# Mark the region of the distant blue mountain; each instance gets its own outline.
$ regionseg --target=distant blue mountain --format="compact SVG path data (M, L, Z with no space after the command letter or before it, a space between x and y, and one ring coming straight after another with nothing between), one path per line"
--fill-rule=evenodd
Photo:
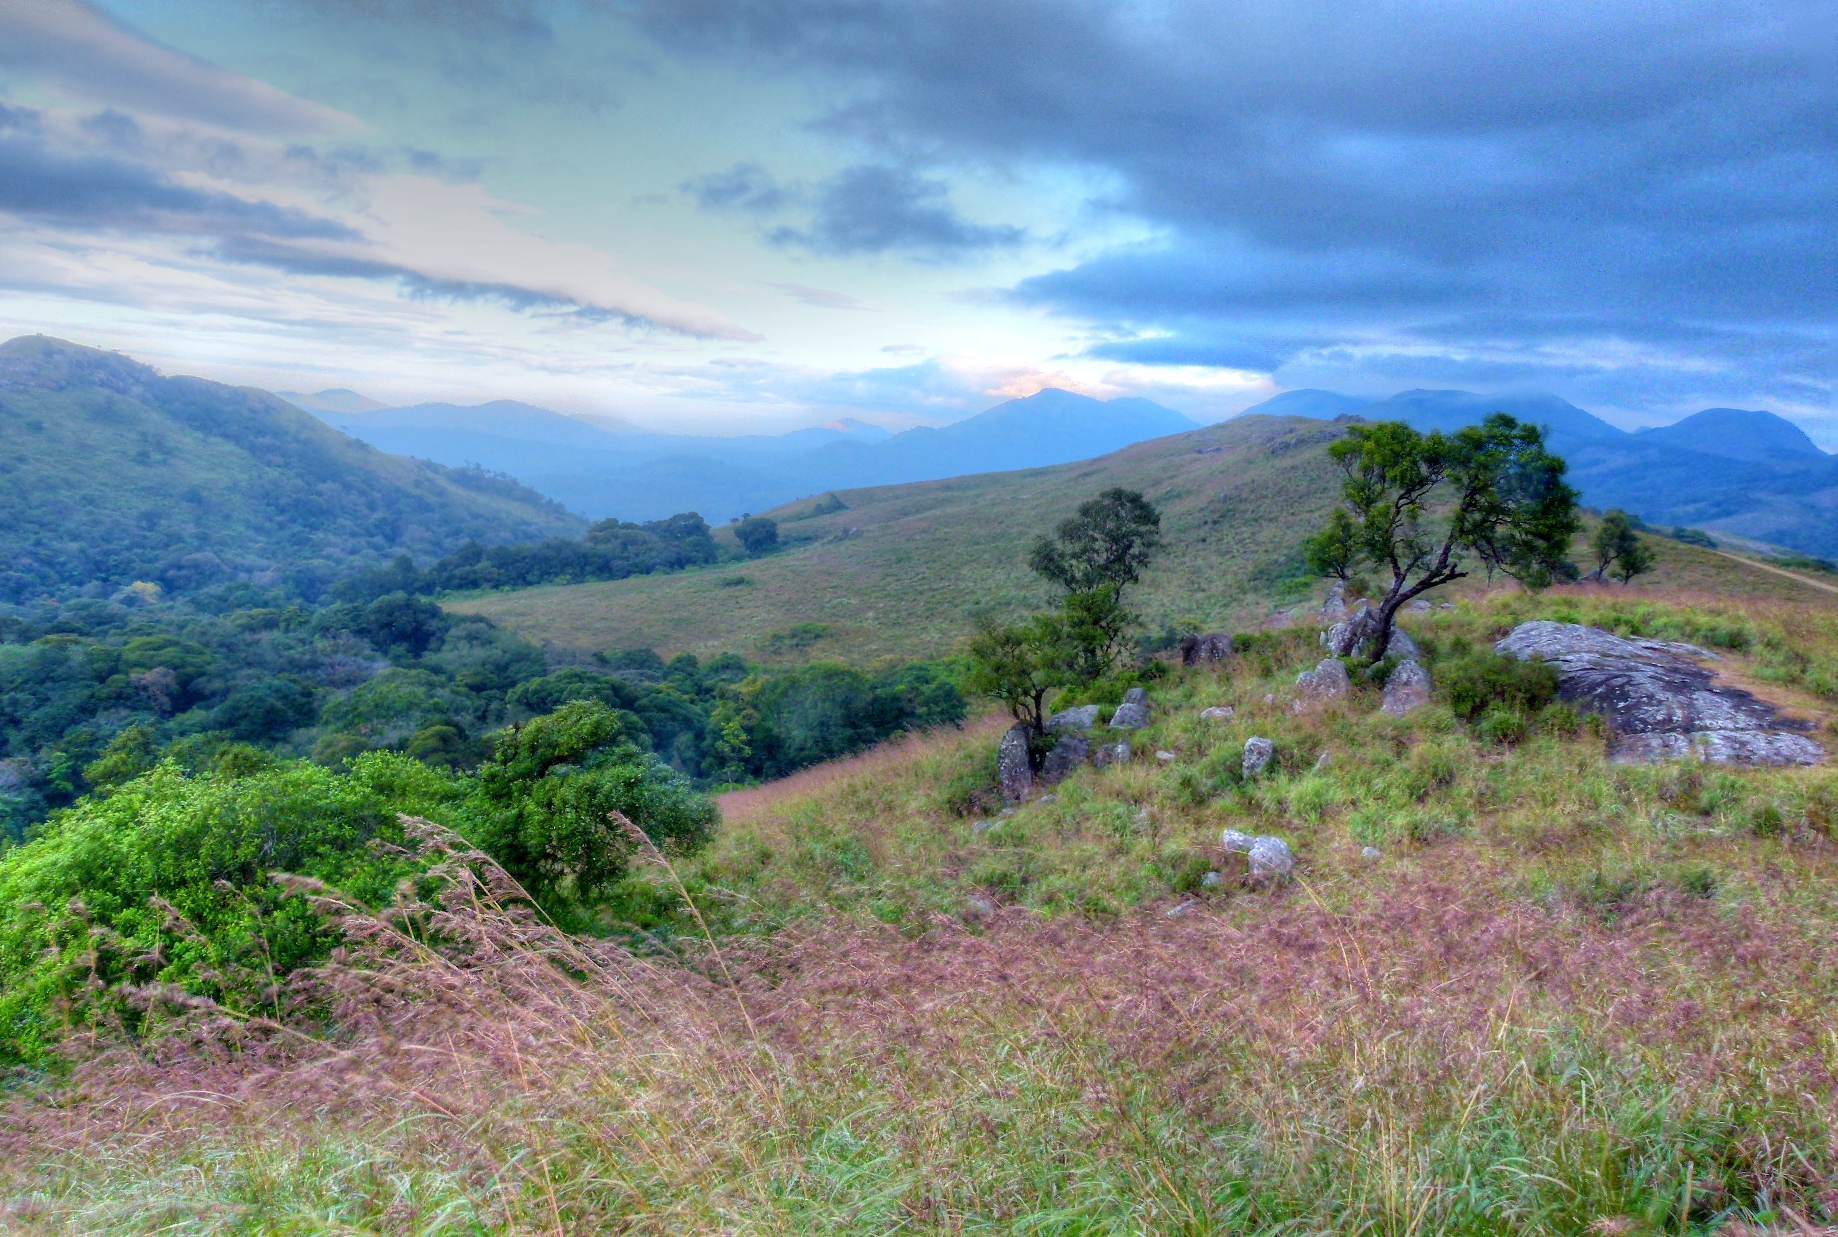
M1587 503L1598 508L1621 507L1657 525L1684 525L1748 536L1826 557L1838 557L1838 481L1838 460L1820 450L1797 425L1769 411L1707 409L1666 427L1629 433L1551 394L1485 396L1463 391L1412 390L1380 401L1361 401L1331 392L1310 390L1285 393L1246 412L1326 417L1349 414L1373 421L1400 420L1422 431L1458 429L1498 410L1547 429L1547 443L1570 463L1570 477Z

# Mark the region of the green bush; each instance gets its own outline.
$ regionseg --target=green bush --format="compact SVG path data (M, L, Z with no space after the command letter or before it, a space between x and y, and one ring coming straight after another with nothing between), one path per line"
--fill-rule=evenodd
M1438 689L1456 715L1471 723L1496 706L1527 716L1554 702L1558 687L1557 669L1537 660L1522 661L1487 650L1470 652L1440 660L1433 669Z

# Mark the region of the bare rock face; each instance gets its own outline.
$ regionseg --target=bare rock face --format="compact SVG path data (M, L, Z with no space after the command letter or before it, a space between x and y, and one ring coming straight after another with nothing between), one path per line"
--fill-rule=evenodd
M1247 779L1261 775L1272 761L1274 754L1274 743L1267 738L1254 736L1247 740L1244 748L1242 762L1242 774Z
M1128 690L1110 722L1109 728L1115 730L1131 730L1146 727L1150 722L1150 712L1145 689L1139 687Z
M1713 763L1764 765L1814 764L1824 760L1825 749L1804 734L1811 724L1787 717L1744 690L1715 682L1712 673L1698 662L1716 656L1692 645L1627 639L1584 625L1535 620L1521 625L1494 646L1497 652L1522 659L1540 658L1559 670L1559 697L1606 719L1613 737L1609 756L1617 762L1648 762L1692 756Z
M1395 716L1402 716L1430 702L1432 686L1431 676L1417 661L1407 659L1394 667L1385 684L1381 708L1383 712Z
M1188 635L1183 637L1180 644L1182 664L1188 667L1203 664L1215 664L1225 662L1233 656L1232 638L1229 633L1215 632L1202 635Z
M1024 802L1032 792L1035 780L1028 746L1029 732L1028 727L1018 723L1005 732L998 751L998 773L1005 800L1011 803Z
M1323 659L1314 669L1300 673L1296 679L1297 697L1292 706L1294 711L1301 712L1347 695L1351 686L1349 674L1343 662L1332 657Z
M1066 709L1055 713L1046 720L1046 728L1050 731L1062 732L1075 731L1081 732L1089 730L1096 725L1101 709L1099 705L1092 704Z
M1087 738L1071 734L1063 734L1044 758L1038 779L1046 785L1058 782L1089 761L1093 747Z

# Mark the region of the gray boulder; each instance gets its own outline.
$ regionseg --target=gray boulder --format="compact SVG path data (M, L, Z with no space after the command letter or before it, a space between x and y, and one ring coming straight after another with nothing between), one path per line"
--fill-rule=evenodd
M1222 831L1222 846L1227 852L1248 853L1256 839L1251 835L1235 829L1228 828Z
M1274 743L1266 738L1254 736L1247 740L1244 748L1242 764L1242 775L1248 779L1261 775L1272 761L1274 754Z
M1324 648L1333 656L1346 657L1363 650L1375 640L1378 626L1378 614L1368 606L1362 606L1352 617L1334 624L1324 632L1321 638ZM1387 642L1385 655L1416 659L1421 656L1421 651L1411 637L1398 626L1394 615L1392 630Z
M1145 689L1139 687L1128 690L1109 723L1109 728L1116 730L1131 730L1144 728L1150 724L1150 710Z
M1180 644L1182 664L1188 667L1203 664L1215 664L1225 662L1233 656L1232 638L1229 633L1215 632L1202 635L1188 635L1183 637Z
M1112 743L1099 745L1094 751L1092 758L1095 765L1101 768L1113 765L1121 765L1129 763L1133 755L1132 747L1126 737Z
M1314 668L1299 674L1296 681L1297 697L1292 707L1297 712L1318 706L1347 695L1351 686L1349 674L1343 662L1335 658L1325 658Z
M1690 757L1713 763L1756 765L1815 764L1826 758L1823 747L1805 735L1812 723L1790 718L1743 689L1717 682L1712 672L1698 662L1715 656L1694 646L1624 638L1584 625L1535 620L1521 625L1494 646L1497 652L1521 659L1540 658L1558 670L1560 698L1604 718L1611 732L1611 760L1643 763Z
M1087 731L1095 726L1102 710L1100 705L1091 704L1060 710L1046 720L1046 728L1050 731Z
M1346 583L1337 580L1331 587L1318 612L1320 618L1330 623L1342 621L1348 617L1348 609L1345 597Z
M1213 706L1202 710L1199 715L1202 720L1214 722L1223 722L1229 720L1235 716L1235 709L1230 706Z
M1011 803L1023 802L1031 795L1035 781L1028 744L1029 727L1018 723L1008 730L1001 741L998 754L998 774L1005 800Z
M1431 675L1415 660L1406 659L1394 667L1385 684L1381 708L1385 713L1395 716L1402 716L1428 703L1431 698L1432 684Z
M1248 853L1249 857L1250 876L1255 880L1282 880L1291 874L1294 864L1293 854L1285 841L1273 836L1259 836L1253 841Z
M1084 737L1067 734L1061 736L1045 757L1039 775L1039 780L1046 784L1056 783L1090 760L1092 744Z

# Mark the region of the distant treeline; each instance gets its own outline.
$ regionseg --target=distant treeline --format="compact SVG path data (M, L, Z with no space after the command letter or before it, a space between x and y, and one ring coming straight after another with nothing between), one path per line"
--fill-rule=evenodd
M691 512L639 524L610 519L596 523L580 541L557 537L539 541L487 547L472 541L426 568L416 568L408 555L400 556L390 564L343 581L333 592L344 600L361 600L399 592L413 595L611 580L713 563L722 555L701 515ZM774 521L754 517L744 522L742 541L750 555L768 552L778 541Z
M865 747L896 732L962 720L965 704L949 667L919 664L871 673L829 663L767 671L730 654L703 661L688 653L666 661L648 648L601 656L580 665L550 666L541 650L481 616L448 614L429 599L399 591L320 607L276 602L212 613L186 603L135 607L89 597L0 613L0 845L19 838L46 813L171 757L189 768L213 768L240 750L259 749L335 767L370 750L395 750L440 768L471 769L490 756L507 729L575 700L596 700L616 710L630 739L699 785L773 777Z

